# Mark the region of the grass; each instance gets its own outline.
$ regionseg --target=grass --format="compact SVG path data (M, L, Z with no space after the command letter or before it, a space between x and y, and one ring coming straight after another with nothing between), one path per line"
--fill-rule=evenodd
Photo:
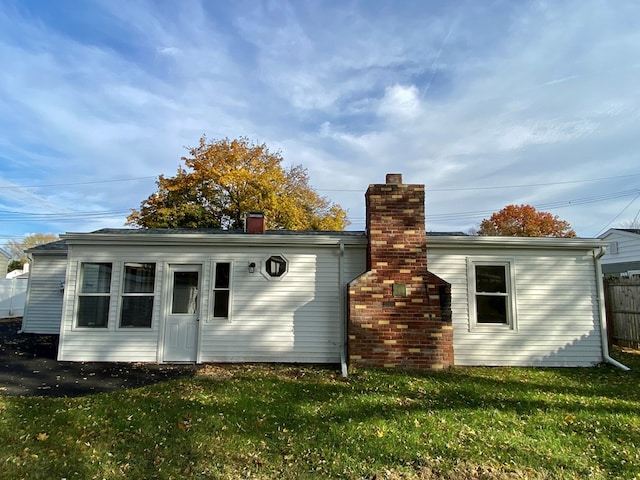
M126 391L75 398L0 397L0 479L107 479L252 478L306 479L310 478L381 479L583 479L640 479L640 355L618 352L615 357L634 368L628 373L606 366L588 369L460 368L443 372L412 374L392 371L358 370L345 381L335 371L319 368L278 366L249 366L207 367L197 376Z

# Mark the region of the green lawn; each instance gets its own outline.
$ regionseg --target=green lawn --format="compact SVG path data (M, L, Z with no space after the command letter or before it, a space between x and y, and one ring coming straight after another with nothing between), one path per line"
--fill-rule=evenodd
M241 366L208 369L208 374L132 390L70 399L20 398L0 397L0 479L55 479L246 478L489 479L525 478L566 479L640 478L640 356L617 352L616 357L635 369L628 373L609 367L586 369L461 368L435 373L413 374L391 371L357 370L346 381L332 370L317 368Z

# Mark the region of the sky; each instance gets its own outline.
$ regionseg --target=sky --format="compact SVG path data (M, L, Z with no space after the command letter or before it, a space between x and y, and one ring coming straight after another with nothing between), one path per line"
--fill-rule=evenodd
M0 0L0 245L33 233L85 232L108 227L124 227L126 216L154 191L157 175L174 175L182 159L204 134L211 140L244 136L282 154L286 166L301 165L307 169L313 189L349 211L350 230L364 230L364 193L370 183L384 183L386 173L402 173L405 183L426 185L426 230L467 232L508 204L529 204L569 222L580 237L592 237L640 218L640 3L635 0L600 1L422 0L288 0L149 0Z

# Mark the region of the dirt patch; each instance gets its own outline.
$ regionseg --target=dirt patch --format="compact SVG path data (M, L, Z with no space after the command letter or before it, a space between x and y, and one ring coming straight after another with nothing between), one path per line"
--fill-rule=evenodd
M22 319L0 319L0 395L31 396L72 397L138 387L176 378L193 376L198 367L194 365L165 365L142 363L102 362L60 362L56 360L58 344L58 335L19 334Z

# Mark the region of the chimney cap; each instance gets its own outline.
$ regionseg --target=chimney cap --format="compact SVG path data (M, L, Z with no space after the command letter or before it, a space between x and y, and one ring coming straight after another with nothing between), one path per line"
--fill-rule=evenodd
M400 173L390 173L386 174L386 184L393 184L398 185L402 184L402 174Z

